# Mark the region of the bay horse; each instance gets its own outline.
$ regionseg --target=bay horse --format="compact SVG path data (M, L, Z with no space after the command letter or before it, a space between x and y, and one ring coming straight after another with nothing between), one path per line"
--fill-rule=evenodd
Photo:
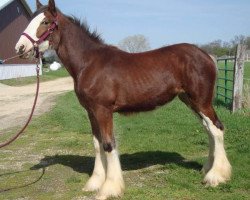
M60 10L56 8L54 0L49 0L48 5L43 5L37 0L37 10L34 14L33 18L16 45L17 54L28 53L24 58L33 57L33 53L28 51L35 43L43 34L49 30L49 34L45 41L38 45L44 50L50 47L54 49L74 81L74 89L80 103L86 110L91 124L96 155L93 173L84 187L84 191L98 191L96 199L106 199L110 197L118 197L122 195L125 188L113 130L113 113L131 113L152 110L169 102L177 96L195 113L208 131L209 141L209 151L208 160L204 165L202 169L205 175L203 182L208 186L216 186L230 179L231 169L224 147L224 129L223 125L217 116L212 105L213 94L217 71L213 60L202 50L192 44L177 44L141 53L127 53L113 46L105 44L96 32L91 32L87 26L75 18L64 15ZM54 29L49 28L54 25Z

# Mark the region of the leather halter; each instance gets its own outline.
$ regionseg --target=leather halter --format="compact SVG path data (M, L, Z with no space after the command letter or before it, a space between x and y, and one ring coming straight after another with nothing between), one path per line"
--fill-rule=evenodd
M56 19L55 21L53 21L47 31L45 31L37 41L32 38L29 34L25 33L25 32L20 35L22 35L26 37L26 38L30 40L34 47L35 55L36 58L40 57L39 56L39 45L47 39L54 31L58 26L58 23Z

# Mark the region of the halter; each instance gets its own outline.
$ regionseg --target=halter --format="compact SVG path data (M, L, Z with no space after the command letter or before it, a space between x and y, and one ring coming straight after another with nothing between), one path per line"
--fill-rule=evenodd
M47 39L54 31L58 26L58 23L57 20L53 21L47 31L46 30L36 42L29 34L25 33L25 32L20 35L22 35L26 37L33 45L35 53L35 58L39 58L39 45Z

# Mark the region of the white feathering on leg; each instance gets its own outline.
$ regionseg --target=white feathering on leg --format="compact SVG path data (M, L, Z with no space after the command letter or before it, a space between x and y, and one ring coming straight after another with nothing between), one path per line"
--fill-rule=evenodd
M99 190L105 181L106 177L106 160L104 151L102 147L100 147L100 144L98 140L94 137L93 139L94 141L94 145L96 153L95 164L92 176L90 178L83 189L85 191L95 191Z
M121 166L120 163L117 151L115 149L111 151L113 152L106 152L107 166L107 175L105 183L104 183L99 192L96 198L100 200L102 200L106 199L110 197L119 197L123 195L124 188L125 188L123 179L122 174Z
M202 114L201 114L203 118L209 133L209 140L210 140L209 144L210 146L208 163L204 166L203 170L204 170L206 174L204 179L204 183L208 186L216 187L219 183L223 183L230 179L231 173L231 166L227 158L226 153L224 147L224 135L223 131L216 127L213 123L209 118Z

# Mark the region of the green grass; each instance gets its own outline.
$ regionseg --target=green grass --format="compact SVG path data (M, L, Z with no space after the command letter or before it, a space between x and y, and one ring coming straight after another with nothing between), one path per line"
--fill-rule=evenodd
M245 62L244 69L244 78L250 78L250 62Z
M246 62L244 68L244 84L246 84L250 85L250 62Z
M169 200L182 199L191 200L212 200L216 199L235 200L249 199L250 191L250 177L249 173L250 167L249 147L250 123L250 110L245 110L232 114L222 106L216 108L218 114L226 126L225 142L228 155L233 167L233 176L231 181L216 188L206 188L201 184L202 176L199 170L205 161L208 150L208 139L198 119L180 101L176 100L170 104L153 112L142 113L126 117L115 114L114 119L116 137L119 145L120 157L126 185L126 191L123 200ZM94 161L94 152L90 127L86 112L80 106L73 92L71 92L58 98L58 102L52 111L34 120L23 136L14 143L1 151L0 158L0 199L23 199L42 200L47 199L51 200L88 199L93 199L94 193L86 193L81 191L93 169Z
M65 68L62 68L56 71L48 71L50 72L43 71L43 75L41 76L40 77L40 81L43 82L53 80L58 78L70 76ZM36 83L36 76L31 76L33 77L18 78L5 80L1 80L0 83L5 84L11 86L23 86L29 84Z

